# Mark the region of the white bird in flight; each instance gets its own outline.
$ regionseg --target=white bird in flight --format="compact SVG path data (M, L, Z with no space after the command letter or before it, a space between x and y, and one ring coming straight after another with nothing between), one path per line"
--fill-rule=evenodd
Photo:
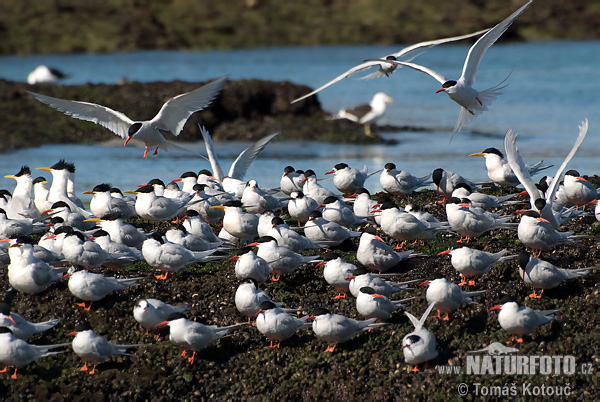
M530 6L533 0L531 0L524 5L490 30L480 38L476 42L470 49L463 66L462 74L458 80L449 80L443 75L427 67L408 62L386 59L369 59L365 62L376 62L404 66L426 73L443 85L435 93L444 92L454 101L462 107L458 120L455 126L450 139L468 123L471 117L481 112L486 111L493 101L500 93L504 81L484 91L477 91L472 86L475 80L479 65L487 49L492 46L514 21L521 14Z
M216 97L223 87L227 78L223 77L192 91L175 96L166 102L155 117L150 120L142 121L134 121L122 113L103 106L92 103L67 100L60 99L30 92L36 99L74 118L93 122L107 128L125 140L124 146L133 138L141 140L145 143L144 159L148 153L148 148L156 148L154 154L156 155L159 148L165 151L172 149L190 152L191 151L166 140L160 130L170 132L176 136L181 132L186 122L193 113L203 109Z

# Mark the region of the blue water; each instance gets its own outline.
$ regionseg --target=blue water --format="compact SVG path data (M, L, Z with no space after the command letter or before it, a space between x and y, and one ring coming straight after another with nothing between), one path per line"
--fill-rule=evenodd
M466 156L489 147L503 148L503 134L511 127L519 133L519 150L528 163L543 159L558 166L570 148L578 132L578 125L586 116L590 121L590 132L570 166L584 174L598 173L597 153L600 148L597 121L600 108L599 87L600 41L551 41L515 44L497 44L488 50L480 66L475 87L481 90L493 86L506 78L508 85L487 112L479 116L449 144L449 138L460 108L444 94L434 94L440 85L427 75L407 69L398 70L391 77L369 80L347 79L317 94L324 109L334 114L340 108L368 102L375 92L384 91L394 99L380 123L428 128L428 132L392 132L384 135L399 141L395 146L362 146L286 142L284 132L249 169L247 177L258 177L262 186L276 186L284 167L289 164L298 169L312 168L320 176L340 161L361 168L366 164L372 172L390 161L420 177L439 167L456 171L474 180L487 180L483 158ZM84 83L115 83L122 77L137 81L202 81L226 75L234 80L252 78L277 81L286 80L316 88L366 58L383 56L404 47L399 46L354 46L279 48L209 52L153 51L115 54L48 56L16 56L0 57L0 78L21 81L40 63L60 69L71 76L63 84L72 85ZM51 165L61 158L73 161L77 167L77 190L84 191L105 180L125 190L157 176L166 181L186 171L209 168L208 162L183 153L163 153L143 161L141 149L114 143L97 146L47 146L3 154L0 159L1 175L16 173L22 164L29 164L32 168ZM470 44L438 46L421 55L415 62L425 65L451 78L458 78ZM226 169L247 143L217 143L217 151ZM375 176L366 182L369 190L379 190L378 180ZM13 188L14 181L2 177L0 187ZM202 142L191 146L203 153ZM107 140L116 138L107 130ZM56 118L69 118L57 112ZM145 119L150 116L129 116Z

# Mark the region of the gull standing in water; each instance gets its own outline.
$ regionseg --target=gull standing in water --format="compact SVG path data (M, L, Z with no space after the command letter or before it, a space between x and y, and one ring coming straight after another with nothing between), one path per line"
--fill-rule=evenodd
M333 118L340 119L346 119L364 125L364 134L370 137L375 137L372 133L370 126L370 122L376 122L381 117L382 117L386 110L386 103L390 103L394 100L386 94L382 92L377 92L373 97L369 104L363 104L351 108L339 110Z

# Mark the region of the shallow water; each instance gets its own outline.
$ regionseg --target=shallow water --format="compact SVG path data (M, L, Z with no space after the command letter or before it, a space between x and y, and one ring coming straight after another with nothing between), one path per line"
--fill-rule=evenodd
M426 132L391 132L382 134L397 141L397 145L380 145L364 146L286 142L284 132L249 169L247 176L256 178L263 187L276 186L285 166L289 164L298 169L312 168L320 177L335 164L343 161L354 167L368 166L370 171L382 168L386 162L393 162L401 168L421 177L439 167L456 171L476 181L487 180L483 158L466 156L489 147L503 148L503 134L512 126L519 134L519 149L525 160L532 163L540 159L559 166L578 133L578 124L586 117L590 119L590 131L583 145L569 166L585 174L597 173L598 162L596 156L600 143L595 121L600 105L597 90L600 81L597 71L600 60L600 41L552 41L552 42L494 45L486 54L480 66L475 88L486 89L507 78L508 85L488 111L473 119L466 132L458 133L450 144L449 137L460 108L443 94L434 94L440 85L427 75L406 69L398 70L392 77L369 80L347 79L322 91L318 96L324 108L333 113L339 108L368 102L375 92L384 91L394 98L380 124L426 128ZM141 52L120 54L10 57L0 57L0 78L24 81L29 71L43 62L72 75L64 84L99 83L114 83L121 77L141 81L171 80L202 81L225 75L233 79L255 78L273 80L285 80L317 87L368 57L380 57L397 50L403 46L338 46L306 48L277 48L250 50L199 52ZM195 156L177 152L165 153L143 160L141 148L118 145L56 145L24 150L1 155L0 166L3 175L16 173L24 163L34 167L49 166L62 157L74 162L77 168L77 190L84 191L101 182L109 182L123 189L133 188L156 176L168 182L184 171L210 168L208 162ZM448 45L432 48L414 61L453 77L459 76L469 45ZM217 143L217 151L225 170L247 143ZM367 181L367 189L374 191L380 189L376 175ZM15 181L1 178L0 186L12 190ZM193 145L197 152L204 153L203 143ZM332 187L331 181L324 181L325 186ZM56 118L67 118L57 113Z

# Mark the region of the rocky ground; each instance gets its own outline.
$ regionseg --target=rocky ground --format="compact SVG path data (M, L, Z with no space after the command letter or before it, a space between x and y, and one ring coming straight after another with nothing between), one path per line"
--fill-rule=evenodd
M477 298L478 304L464 306L452 314L449 322L430 316L425 325L436 337L439 356L420 372L412 374L400 348L403 336L413 329L402 309L393 315L388 326L363 333L342 344L332 353L323 353L327 345L306 328L282 343L280 349L268 349L269 341L252 325L232 329L230 335L199 352L192 366L181 355L181 349L168 342L168 329L164 329L158 342L146 334L132 317L134 302L139 297L155 297L170 303L190 303L187 318L220 326L246 321L235 309L233 298L237 285L233 262L220 262L192 267L163 281L155 280L154 274L144 262L119 272L107 271L110 275L143 277L136 286L109 295L86 312L74 304L78 301L68 292L66 279L54 284L41 294L32 296L16 295L12 310L33 321L61 318L59 326L30 340L37 344L69 342L67 335L79 321L88 320L96 332L116 343L145 345L132 350L132 356L119 356L99 365L95 376L79 371L83 363L68 347L65 353L40 360L18 370L18 379L12 381L7 374L0 374L0 393L6 400L27 399L126 399L130 400L171 399L392 399L411 397L443 399L459 397L458 384L466 383L470 390L469 399L475 398L475 384L518 387L519 396L523 385L569 386L573 398L597 400L600 335L598 328L599 276L597 268L584 278L571 281L544 293L541 299L527 299L532 289L523 284L514 261L495 266L469 290L487 289L488 293ZM513 295L522 304L538 309L560 309L554 320L516 346L520 355L574 355L578 371L591 363L593 374L527 376L442 374L437 369L444 365L464 365L467 351L483 348L493 342L505 342L511 338L497 323L497 312L488 310L496 304L501 293ZM354 298L332 300L337 292L325 283L321 269L309 264L277 282L270 281L263 286L275 301L283 301L286 307L297 307L303 316L322 305L333 312L357 318ZM575 244L570 244L542 254L543 258L562 268L596 267L600 261L599 239L600 227L594 215L573 220L565 229L589 236ZM438 271L456 283L461 279L451 266L447 255L437 256L438 252L447 249L458 237L448 233L413 249L428 256L413 258L394 268L395 280L424 279ZM473 242L472 246L491 252L507 248L512 255L524 250L514 231L501 230L485 234ZM399 205L414 202L441 220L445 220L444 206L436 202L441 198L429 189L410 196L397 198ZM407 303L406 310L419 317L426 308L425 286L415 286L412 290L394 297L417 297ZM0 290L9 288L5 269L0 278ZM343 251L346 260L355 262L355 251ZM508 207L503 213L513 213L517 207Z

